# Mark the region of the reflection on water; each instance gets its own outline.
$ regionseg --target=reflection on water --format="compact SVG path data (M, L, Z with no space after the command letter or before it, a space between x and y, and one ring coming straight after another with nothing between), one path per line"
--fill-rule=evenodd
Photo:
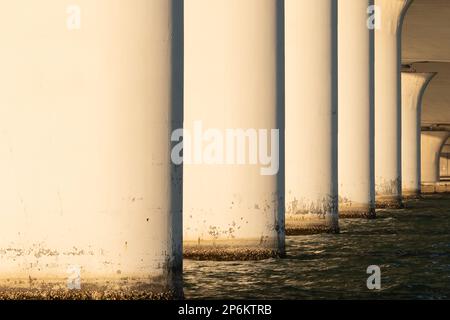
M424 200L407 202L407 209L398 210L380 211L376 220L341 220L341 235L321 235L290 237L286 238L287 254L286 259L273 259L255 262L217 262L184 260L185 295L187 299L360 299L450 299L450 195L427 196ZM368 291L366 284L367 277L366 270L369 265L379 265L382 272L382 289L378 291Z

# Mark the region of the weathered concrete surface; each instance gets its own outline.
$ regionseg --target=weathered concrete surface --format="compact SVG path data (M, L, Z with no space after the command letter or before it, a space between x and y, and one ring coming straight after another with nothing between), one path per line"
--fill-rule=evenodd
M380 28L375 30L375 178L376 200L377 207L401 207L401 193L402 189L401 176L401 82L400 75L401 33L403 18L412 1L406 0L375 0L375 4L380 8L381 18Z
M65 3L57 0L25 1L1 1L0 8L1 47L0 72L0 176L0 191L2 198L0 205L0 297L60 298L81 296L105 298L125 296L150 297L168 296L173 291L181 293L181 181L170 161L170 134L176 119L172 90L175 82L172 76L172 39L176 38L171 17L173 8L168 0L137 0L132 2L102 0L77 2L81 9L81 29L69 29L66 23L69 17ZM80 275L81 291L67 292L69 277Z
M185 2L185 129L193 132L194 123L200 120L204 129L214 129L218 135L224 135L226 129L239 129L270 130L280 128L282 106L280 102L281 92L278 84L283 70L278 61L282 47L280 32L280 2L276 0L198 0ZM284 253L284 244L283 167L284 161L280 158L280 169L272 175L262 175L260 166L246 161L242 164L204 163L184 164L184 250L186 257L203 259L248 259L248 250ZM259 253L250 255L256 259L262 257ZM276 140L270 140L270 146L275 145ZM249 159L247 150L244 155ZM216 247L220 243L220 252ZM206 148L199 151L204 153Z
M319 231L339 231L338 223L337 142L337 1L327 0L308 1L288 0L285 2L286 62L286 219L286 229L288 233L309 233Z
M420 195L421 179L421 119L422 101L424 93L430 82L436 74L431 73L402 72L402 195L404 199L409 198L416 198Z
M338 49L339 70L345 70L339 73L339 130L338 134L339 140L339 218L346 218L375 217L374 137L374 85L373 81L374 71L374 32L367 27L367 11L369 6L374 4L372 0L339 0L338 5L339 20L338 25Z
M308 213L299 213L297 214L287 215L286 220L288 223L286 230L286 235L294 236L297 235L308 235L322 233L339 233L338 219L333 216L328 214Z

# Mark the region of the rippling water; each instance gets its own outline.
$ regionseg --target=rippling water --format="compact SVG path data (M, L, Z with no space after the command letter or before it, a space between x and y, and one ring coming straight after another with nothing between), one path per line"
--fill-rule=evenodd
M376 220L340 220L341 235L321 235L290 237L286 239L287 258L283 259L273 259L255 262L217 262L184 260L185 297L189 299L450 299L450 195L433 195L419 201L407 202L407 209L380 211ZM377 291L368 290L366 284L367 277L366 270L369 265L378 265L381 269L382 290Z

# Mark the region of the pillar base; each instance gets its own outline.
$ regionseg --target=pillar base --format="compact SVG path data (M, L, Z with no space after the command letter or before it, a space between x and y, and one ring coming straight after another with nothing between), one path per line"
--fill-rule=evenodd
M403 190L402 193L402 199L405 200L419 200L421 199L420 192L421 194L420 190Z
M404 208L404 205L401 198L398 196L377 196L376 199L376 208L379 209L400 209Z
M104 280L109 284L102 285L95 283L86 283L82 281L80 290L75 289L69 290L67 287L67 280L61 281L45 281L45 283L31 284L29 279L23 280L8 279L0 281L0 300L168 300L183 299L184 296L180 281L180 288L176 290L167 289L167 286L162 286L145 284L144 281L149 281L143 279L140 284L137 282L131 286L127 285L128 280L117 281L113 280L109 281Z
M375 207L367 204L365 205L362 204L344 203L341 202L339 206L339 218L349 219L356 218L361 218L372 219L376 218L376 216Z
M279 258L285 256L284 248L277 248L276 241L266 241L262 238L257 240L209 241L203 241L200 245L196 242L184 242L183 257L187 259L202 261L208 260L213 261L252 261L263 260L273 258Z
M450 182L440 182L436 184L436 192L439 193L449 193L450 191Z
M421 193L424 194L444 193L450 193L450 182L439 182L435 183L423 183L421 189Z
M305 214L297 214L293 215L286 215L286 235L289 236L304 235L308 235L324 233L329 233L336 234L340 232L338 222L338 217L329 215Z
M423 183L421 186L421 193L424 194L432 194L436 193L436 184L434 183Z

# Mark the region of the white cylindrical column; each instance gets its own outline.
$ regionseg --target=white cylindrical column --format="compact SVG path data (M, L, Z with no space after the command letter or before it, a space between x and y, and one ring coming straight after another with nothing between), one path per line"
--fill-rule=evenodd
M175 104L176 81L173 66L178 57L172 55L173 43L181 34L174 26L172 1L155 0L115 1L113 6L110 0L78 1L79 5L66 6L55 0L28 1L1 1L0 8L0 27L14 32L2 32L0 116L0 192L2 196L0 207L0 298L159 298L181 293L182 252L181 247L181 183L170 160L170 133L175 119L180 122L179 105Z
M401 90L400 67L401 37L401 31L404 14L411 2L410 0L375 0L375 4L378 8L377 13L380 24L375 32L375 183L377 207L401 207L401 191L402 187L401 180Z
M373 4L373 0L339 0L338 12L339 16L338 23L338 38L339 80L339 131L338 135L339 141L339 217L366 217L371 218L375 217L374 162L374 44L373 31L368 26L368 7Z
M286 233L295 234L321 232L338 232L337 133L337 0L285 0L285 14L286 94Z
M184 174L184 256L188 258L230 260L266 258L284 253L284 212L281 198L283 185L281 178L283 162L280 158L278 128L282 115L279 100L281 91L277 83L282 68L277 65L279 57L278 51L280 3L276 0L196 0L185 2L185 103Z
M432 78L435 76L435 73L424 73L402 72L402 163L402 194L403 198L416 197L420 194L420 190L421 180L420 175L421 171L420 167L421 155L421 118L422 98L425 91Z
M421 137L421 182L426 185L431 184L437 184L440 180L440 174L439 163L441 151L444 144L450 136L450 132L442 132L444 131L436 132L431 131L429 132L422 132Z

